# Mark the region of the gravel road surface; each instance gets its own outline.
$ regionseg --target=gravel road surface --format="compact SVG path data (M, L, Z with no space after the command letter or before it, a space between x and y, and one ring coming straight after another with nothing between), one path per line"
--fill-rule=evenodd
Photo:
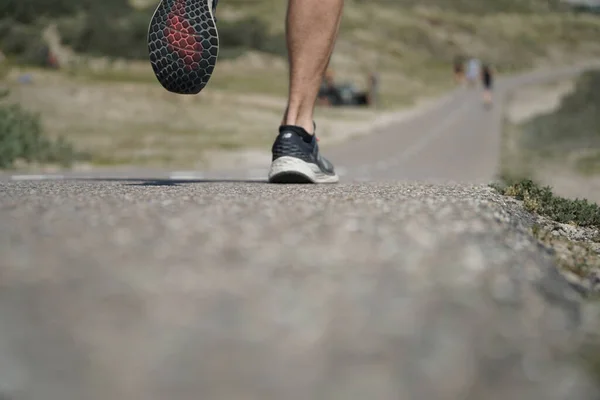
M458 89L427 112L399 125L326 151L342 172L342 184L330 186L271 185L264 183L264 170L184 174L171 171L127 171L29 176L2 175L0 181L0 396L9 399L149 399L300 399L462 400L467 399L598 399L600 391L573 355L587 332L594 332L595 307L584 303L557 271L551 258L527 232L534 219L517 204L485 186L497 170L502 104L489 111L482 109L478 92ZM576 73L579 67L502 79L496 95L503 96L510 87Z

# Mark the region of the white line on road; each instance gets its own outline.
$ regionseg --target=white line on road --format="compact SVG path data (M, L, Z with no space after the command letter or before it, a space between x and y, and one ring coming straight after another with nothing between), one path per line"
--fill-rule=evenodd
M64 179L64 175L13 175L9 178L14 181L29 181L50 180L57 180Z
M186 180L203 179L205 175L201 172L193 171L175 171L170 173L169 178L171 179Z
M261 179L267 177L269 170L269 168L261 168L259 169L252 169L248 171L247 176L250 179Z

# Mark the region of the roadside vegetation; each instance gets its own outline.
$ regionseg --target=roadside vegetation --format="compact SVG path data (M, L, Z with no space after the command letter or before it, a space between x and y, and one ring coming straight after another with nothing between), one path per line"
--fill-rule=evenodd
M561 185L561 193L570 194L571 184L589 186L600 174L600 71L591 70L574 80L517 89L510 97L506 107L501 164L501 179L492 186L500 193L522 202L523 207L538 217L530 230L536 239L553 253L557 264L568 280L593 302L600 300L600 208L596 202L582 198L558 196L549 185L553 183ZM600 338L596 333L582 352L582 356L600 382ZM569 181L568 186L564 185L563 179ZM528 107L534 103L538 103L536 107Z
M550 221L534 225L531 231L541 242L556 250L559 264L565 269L585 278L594 271L600 280L600 208L595 202L584 199L572 199L555 195L549 185L543 185L538 182L553 181L546 176L546 170L559 171L567 176L574 174L580 175L582 159L591 167L595 165L589 154L600 154L600 71L593 70L584 73L569 85L571 89L561 90L556 104L550 104L548 111L536 112L530 117L521 118L511 114L514 108L520 114L530 99L526 94L514 104L507 104L507 113L505 121L501 159L501 183L493 185L500 193L522 201L525 209ZM569 227L583 228L584 235L576 239L568 235ZM551 97L552 89L546 93L542 87L539 92L533 92L535 96Z
M584 199L567 199L553 194L551 187L547 186L543 187L536 183L530 179L516 179L508 177L504 177L501 184L495 184L494 188L504 195L513 197L518 200L523 201L523 205L526 210L549 218L556 222L574 225L584 227L593 227L600 230L600 207L595 203L591 203Z
M600 306L600 208L597 204L579 199L569 199L554 195L550 187L544 187L530 179L509 177L505 176L491 186L503 195L522 201L525 209L539 217L531 228L532 235L545 247L553 253L557 265L571 284L592 304ZM581 359L590 370L593 376L600 382L600 337L597 332L591 332L579 354Z
M70 166L76 160L85 159L85 155L76 152L71 144L62 138L53 139L46 137L43 133L39 116L24 109L21 105L2 101L8 93L0 93L0 168L12 168L18 163L25 163L58 164L62 166Z
M504 129L501 163L501 181L492 186L501 193L521 201L525 209L541 217L532 228L532 233L543 244L554 250L559 264L563 270L568 271L583 279L592 279L591 285L597 285L596 293L600 292L600 207L595 202L580 198L566 198L555 194L549 185L540 182L553 182L552 174L548 175L547 171L555 171L570 180L581 179L581 173L589 174L596 166L593 154L600 154L600 71L591 70L583 74L573 82L557 84L556 88L519 88L519 100L509 99ZM527 111L526 106L535 96L547 99L558 94L559 98L554 102L550 101L547 105L548 110ZM512 115L515 110L517 114L524 113L525 117ZM586 170L581 168L583 161L587 166ZM584 178L580 184L587 184ZM558 87L562 88L555 93Z

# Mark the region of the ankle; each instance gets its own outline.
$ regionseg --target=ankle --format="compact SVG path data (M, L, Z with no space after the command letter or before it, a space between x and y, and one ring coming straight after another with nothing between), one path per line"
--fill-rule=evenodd
M312 114L306 116L291 112L287 109L282 120L282 125L295 126L302 127L308 134L314 135L315 127Z
M314 136L316 132L315 131L315 125L314 123L309 125L302 125L295 123L289 123L283 122L280 126L280 127L284 127L286 126L290 127L299 128L306 133L311 136Z

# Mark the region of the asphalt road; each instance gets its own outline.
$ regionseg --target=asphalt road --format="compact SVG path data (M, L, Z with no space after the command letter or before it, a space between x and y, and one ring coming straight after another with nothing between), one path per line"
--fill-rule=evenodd
M110 174L64 174L60 176L2 176L0 187L0 396L17 399L315 399L507 399L597 399L580 370L548 356L549 344L565 343L570 327L583 319L575 295L528 233L532 218L513 202L498 195L484 185L493 177L498 163L501 98L510 87L577 72L578 67L503 79L498 83L496 108L484 111L478 91L458 90L443 98L427 112L399 125L326 151L342 174L342 184L323 186L265 184L265 171L222 171L173 180L171 171L123 171Z

